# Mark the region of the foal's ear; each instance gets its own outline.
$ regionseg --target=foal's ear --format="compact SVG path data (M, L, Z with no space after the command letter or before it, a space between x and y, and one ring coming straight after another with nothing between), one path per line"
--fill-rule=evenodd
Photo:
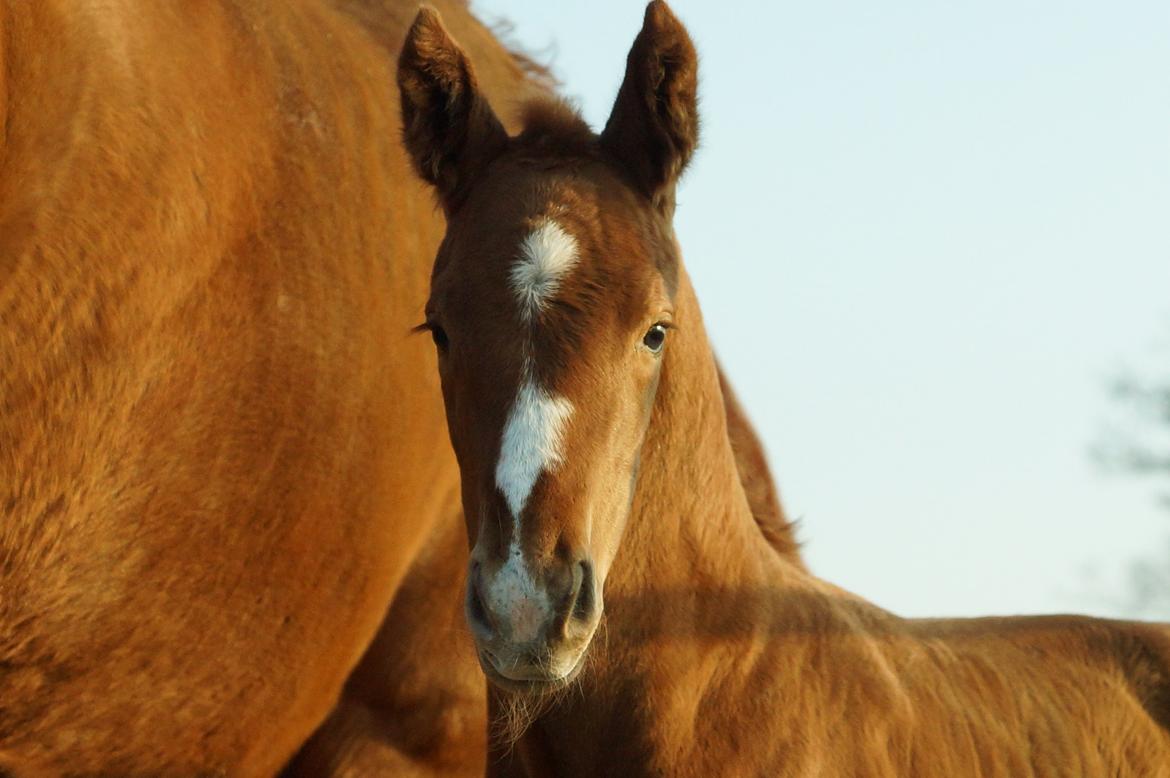
M659 206L673 206L674 184L692 155L698 140L697 79L697 55L687 31L662 0L655 0L647 6L643 26L628 55L626 73L610 117L601 136L601 143L633 176L638 186Z
M447 33L437 11L423 5L411 26L399 58L397 80L401 95L404 144L419 175L435 187L446 212L450 216L462 199L460 192L471 176L494 157L507 141L507 134L478 88L473 68L466 55Z

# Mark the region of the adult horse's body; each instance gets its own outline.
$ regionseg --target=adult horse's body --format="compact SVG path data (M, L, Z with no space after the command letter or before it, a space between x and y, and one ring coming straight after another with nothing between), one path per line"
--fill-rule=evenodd
M753 519L725 419L717 370L671 228L674 186L696 143L696 60L688 35L663 3L649 6L609 123L599 136L563 105L530 105L523 134L510 137L496 120L468 62L432 12L421 11L400 57L405 139L419 173L437 188L449 225L435 264L426 324L435 337L450 432L461 470L463 506L473 544L465 611L497 710L533 718L513 750L490 760L492 773L539 775L1125 775L1170 776L1170 630L1161 626L1070 617L905 621L815 578Z
M421 313L431 258L443 225L430 196L411 174L400 141L393 63L415 3L226 1L198 4L5 0L0 6L0 559L0 773L45 773L266 775L276 771L329 713L347 676L366 650L407 570L437 529L458 526L457 472L449 450L429 343L407 335ZM457 3L438 1L485 69L484 87L505 102L539 91L521 64ZM360 715L343 712L351 751L363 721L376 729L410 681L408 664L393 666ZM471 691L440 724L453 737L482 743L482 691ZM395 624L387 623L380 639L394 642Z

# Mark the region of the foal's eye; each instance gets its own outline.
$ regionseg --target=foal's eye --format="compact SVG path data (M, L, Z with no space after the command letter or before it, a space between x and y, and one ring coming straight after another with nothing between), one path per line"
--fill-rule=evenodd
M642 341L646 348L656 354L661 352L666 338L666 327L662 324L656 324L650 328L644 336Z
M433 342L439 351L446 351L449 344L448 337L444 329L436 324L429 327Z

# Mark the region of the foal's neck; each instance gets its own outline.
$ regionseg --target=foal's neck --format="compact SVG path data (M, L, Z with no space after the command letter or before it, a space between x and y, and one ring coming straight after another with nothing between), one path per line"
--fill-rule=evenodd
M729 437L716 364L695 295L686 274L682 272L676 302L677 329L667 347L655 406L642 451L642 463L628 525L606 584L607 610L626 598L641 601L642 607L659 598L668 598L682 590L705 594L712 588L753 588L788 571L798 572L794 565L781 561L756 524L741 483Z
M657 397L642 451L638 484L625 533L605 584L605 615L576 688L571 688L541 711L511 756L500 757L498 774L509 774L508 759L518 758L526 775L654 774L678 772L694 739L698 704L736 694L737 682L725 689L728 668L742 668L742 659L780 624L793 624L802 610L820 614L829 588L771 546L754 520L740 481L728 434L717 369L694 293L685 273L681 273L675 313L676 328L667 344ZM733 710L727 721L714 726L736 726Z

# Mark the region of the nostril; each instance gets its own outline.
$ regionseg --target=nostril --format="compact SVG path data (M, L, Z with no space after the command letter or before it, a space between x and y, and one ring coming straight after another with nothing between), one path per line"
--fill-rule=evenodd
M594 587L592 565L588 560L583 560L578 563L579 575L575 577L577 581L577 590L574 604L571 611L573 618L583 621L588 621L592 618L595 605Z
M494 630L492 622L482 598L481 589L482 582L478 563L473 563L469 578L467 590L467 607L468 617L473 626L490 635Z

